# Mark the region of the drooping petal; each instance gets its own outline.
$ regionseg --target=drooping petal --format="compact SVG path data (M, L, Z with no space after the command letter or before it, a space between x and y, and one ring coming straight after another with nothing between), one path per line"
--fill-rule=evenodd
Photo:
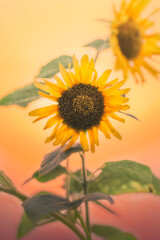
M48 120L44 128L44 130L49 128L53 126L60 120L60 116L58 115L56 115L54 116Z
M41 116L36 118L33 122L34 123L38 121L47 117L48 117L48 114L44 114L46 115L41 115Z
M90 142L91 152L94 153L95 151L94 139L93 130L91 129L88 130L89 138Z
M68 129L67 133L65 135L61 141L61 146L64 146L69 139L73 136L74 133L75 135L75 131L72 129Z
M74 143L75 143L78 138L79 134L80 133L76 132L75 133L72 137L68 144L64 150L65 151L66 151L70 148L71 148Z
M103 120L107 123L105 124L107 124L106 129L108 125L108 131L113 135L119 139L123 139L122 138L118 131L114 128L110 122L107 117Z
M99 145L98 134L98 128L96 127L91 128L93 129L93 131L94 143L98 146Z
M70 133L70 131L68 131L68 129L67 125L62 124L62 125L58 131L61 129L62 132L56 135L56 138L53 144L54 146L61 145L62 145L64 140L67 138L67 141L69 139L71 135L69 136L68 137L68 133ZM62 129L63 127L63 131Z
M112 113L107 115L112 118L121 122L125 122L125 120L117 115L118 114Z
M99 130L104 133L105 137L109 139L111 138L106 127L108 125L104 122L106 121L101 121L99 126L98 127Z
M89 149L89 147L87 137L84 131L80 131L80 142L82 147L84 151L88 151Z
M52 141L55 137L58 129L62 122L62 119L61 119L54 128L51 135L48 137L47 138L45 142L46 143L48 143Z

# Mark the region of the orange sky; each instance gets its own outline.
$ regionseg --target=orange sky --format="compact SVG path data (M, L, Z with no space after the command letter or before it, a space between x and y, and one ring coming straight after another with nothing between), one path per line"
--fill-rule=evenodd
M8 93L33 81L39 71L40 67L57 57L64 54L71 55L75 54L79 60L85 52L91 57L95 57L95 50L81 47L87 43L98 38L105 38L108 34L108 27L105 23L97 21L98 18L112 19L112 5L114 1L119 6L120 0L101 0L97 1L93 0L83 0L79 1L75 0L30 0L26 1L14 0L0 0L0 18L1 40L0 52L1 54L0 63L1 67L0 94L0 98ZM160 81L153 79L152 76L146 74L147 83L143 85L136 85L131 76L125 87L131 87L131 91L128 95L130 99L131 113L137 116L141 121L141 123L130 118L126 118L126 124L113 122L117 129L121 132L123 138L122 142L116 139L106 140L104 136L100 134L100 145L96 150L95 154L87 153L87 157L86 164L90 170L94 170L107 161L114 161L126 159L133 160L146 164L151 167L153 172L160 178L160 130L159 126L160 118L160 96L159 92L160 86ZM53 150L52 144L44 144L44 140L51 130L42 131L45 120L32 125L32 119L28 116L28 112L38 106L45 103L43 100L38 100L25 109L13 106L7 107L0 107L0 124L1 128L0 141L0 169L4 171L13 181L18 188L26 194L30 195L41 190L49 190L63 195L61 188L64 179L60 178L45 184L40 184L34 180L22 187L21 185L40 165L43 155ZM114 208L120 213L120 218L114 217L100 209L96 208L92 205L92 216L93 222L97 222L109 224L119 227L126 231L130 231L137 236L139 240L159 240L160 230L156 222L160 221L160 198L150 195L140 195L126 195L115 197L115 204ZM18 200L5 194L0 194L0 215L3 222L0 221L0 239L5 240L15 240L16 229L22 213L22 209ZM54 225L49 225L35 230L23 238L24 240L41 239L47 234L46 240L51 240L55 232ZM114 60L111 50L105 50L100 56L96 64L99 75L108 68L113 68ZM72 169L77 169L81 167L79 156L75 156L71 158L70 165ZM160 7L160 3L156 0L152 0L150 5L145 12L146 14L155 8ZM71 239L71 233L63 226L66 239ZM121 72L113 72L110 79L118 76L122 80ZM62 240L64 235L59 231L55 240ZM156 21L160 22L160 15L157 13ZM56 230L62 228L62 224L58 224ZM157 23L156 30L159 27Z

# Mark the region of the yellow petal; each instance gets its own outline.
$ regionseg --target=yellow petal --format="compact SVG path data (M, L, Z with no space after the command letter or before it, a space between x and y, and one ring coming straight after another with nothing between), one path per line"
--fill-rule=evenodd
M50 89L50 92L52 89L52 92L57 93L55 94L59 96L57 97L60 97L63 90L63 89L56 84L51 83L51 82L44 79L43 80L45 83Z
M94 153L95 151L94 138L93 134L93 130L91 129L88 130L88 131L90 142L91 152Z
M106 81L107 81L110 74L111 74L111 70L106 70L101 76L95 83L95 86L102 87L102 89L105 85Z
M86 74L86 83L89 84L91 83L92 78L93 74L95 71L95 66L94 59L92 58L89 64L87 76Z
M84 55L81 60L80 72L81 80L82 83L86 83L87 81L87 77L89 65L89 60L87 55Z
M140 1L134 0L134 5L131 10L131 12L134 18L136 19L147 5L148 5L151 0L144 0Z
M60 120L60 116L58 115L56 115L54 116L48 120L44 128L44 130L53 126Z
M97 145L99 145L98 135L98 131L97 127L93 127L93 129L92 127L93 131L94 143Z
M126 81L127 80L122 80L124 81L121 81L118 83L104 90L103 93L105 93L105 94L113 92L119 89Z
M51 92L49 91L49 87L44 84L37 82L35 82L34 85L41 90L45 92L49 92L47 93Z
M119 96L120 95L121 96L127 94L130 90L130 88L125 89L119 90L118 90L112 94L115 96Z
M67 90L68 89L66 85L64 83L61 78L55 75L54 78L57 82L57 83L63 90Z
M65 151L66 151L70 148L71 148L74 143L75 143L78 138L79 134L80 133L76 132L75 133L72 137L70 141L64 150Z
M123 110L127 110L131 108L130 107L129 105L122 105L122 107L121 105L117 111Z
M121 135L119 133L112 125L108 119L109 118L106 118L104 119L108 127L108 131L113 135L119 139L122 139Z
M58 133L56 135L56 139L54 143L52 144L55 146L56 146L62 143L62 140L65 139L68 132L68 128L67 125L63 124L62 125L58 130Z
M61 138L61 136L63 136L65 129L69 128L68 127L67 125L63 123L59 129L58 130L56 136L57 138Z
M123 0L121 4L121 7L120 8L122 12L123 10L126 6L126 0Z
M118 78L115 79L104 85L104 89L113 85L118 82Z
M96 70L94 72L94 76L92 82L91 80L91 85L94 86L97 79L98 74Z
M111 138L106 127L108 125L103 121L101 121L99 126L98 127L99 130L104 133L105 137L109 139Z
M47 117L48 117L48 114L44 114L46 115L43 115L35 119L33 122L34 123L38 121Z
M55 97L51 95L46 94L42 92L38 91L38 94L41 96L46 98L55 102L57 102L58 98Z
M104 99L104 103L106 104L110 103L112 105L120 105L129 101L129 98L124 97L120 96L116 96L112 95L114 96L108 96L108 99L106 96L106 102Z
M62 76L67 85L67 86L72 87L72 82L69 75L67 71L63 66L62 64L59 64L59 69Z
M108 114L108 116L116 120L123 122L125 122L125 120L114 113L110 113L112 114Z
M68 129L67 133L65 135L61 141L61 146L64 146L68 140L72 137L75 132L73 129Z
M34 110L29 113L29 116L40 116L46 114L50 115L51 114L56 113L54 112L58 110L58 105L49 105L51 106L44 107Z
M54 128L51 135L48 137L47 138L45 142L46 143L50 142L51 141L55 138L57 131L59 127L62 122L62 120L60 120Z
M159 75L160 72L160 71L159 71L155 69L147 63L148 62L143 61L143 65L152 75L156 77L158 73Z
M79 73L80 69L78 61L75 57L75 54L73 57L73 65L76 77L77 76L79 76Z
M89 147L87 137L84 131L80 131L80 142L82 147L84 151L88 151L89 149Z

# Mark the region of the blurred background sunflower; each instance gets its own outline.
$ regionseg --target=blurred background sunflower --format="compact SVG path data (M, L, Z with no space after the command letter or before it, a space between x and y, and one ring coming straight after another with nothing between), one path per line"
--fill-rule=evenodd
M115 70L122 69L125 80L128 78L128 72L130 71L133 75L137 83L138 82L143 82L146 80L145 75L143 70L146 69L150 73L157 79L159 72L153 65L154 62L149 62L154 55L160 55L160 33L155 33L150 29L155 23L150 19L159 9L159 8L153 11L145 18L141 17L142 12L145 8L152 0L131 0L128 4L126 0L123 0L119 12L114 5L114 10L115 18L111 25L111 34L110 43L114 53L116 57Z

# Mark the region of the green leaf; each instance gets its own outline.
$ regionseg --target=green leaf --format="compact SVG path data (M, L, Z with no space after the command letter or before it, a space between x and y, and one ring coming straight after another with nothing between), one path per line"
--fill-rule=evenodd
M0 186L1 187L8 189L15 191L16 191L16 188L12 182L5 174L3 171L0 171ZM0 192L1 190L1 188L0 188Z
M27 199L27 197L18 191L12 182L5 174L3 171L0 171L0 193L1 191L7 193L16 197L21 200L22 200L22 201Z
M50 152L49 154L45 155L41 165L41 168L39 170L39 174L42 175L43 175L51 171L57 167L60 163L66 159L71 155L74 153L80 152L83 151L83 150L80 144L78 143L74 145L71 148L66 151L64 151L64 150L66 146L62 147L60 147L54 151Z
M91 231L97 235L104 238L108 240L136 240L136 236L135 238L132 234L125 232L120 231L120 230L110 226L97 225L93 225L91 228Z
M75 193L79 193L83 191L83 182L82 171L80 170L75 171L77 172L72 172L71 176L70 177L70 188L69 186L70 192L71 194ZM87 171L87 176L90 176L91 174L91 173L88 169Z
M84 46L87 47L91 47L95 48L99 51L103 50L110 47L109 39L104 40L102 39L98 39Z
M54 179L63 174L69 174L66 169L66 168L59 165L60 163L74 153L79 152L83 150L80 144L76 144L66 151L64 151L65 145L63 148L61 147L45 155L41 165L40 169L38 170L33 174L31 178L27 179L24 183L25 184L34 178L38 181L41 182L46 182Z
M152 192L158 195L160 195L160 179L159 179L154 175L152 175L152 186L150 188L150 192Z
M28 233L34 228L35 228L35 225L27 216L25 212L22 217L21 221L18 228L17 237L18 239L22 237Z
M35 87L33 83L29 85L28 85L23 88L21 88L5 96L4 98L0 99L0 105L3 106L14 105L18 105L22 107L26 107L29 103L39 98L40 97L38 93L38 89Z
M24 213L21 219L19 226L18 225L17 238L19 239L31 231L36 227L39 226L52 222L56 221L56 219L50 216L45 216L47 217L43 218L39 221L35 223L34 223L27 217L26 213ZM48 192L43 191L41 192L38 193L34 195L36 196L39 196L48 194Z
M48 216L44 218L36 223L34 223L27 217L26 213L24 213L21 220L20 225L19 223L17 234L17 238L19 239L30 232L35 228L39 226L40 226L53 222L57 221L56 220L54 217Z
M95 201L95 203L103 208L111 213L115 215L117 215L116 212L104 205L98 201Z
M72 63L72 57L68 56L64 56L66 55L62 56L61 56L53 60L46 65L41 68L40 72L37 77L42 78L52 78L58 71L59 73L59 63L60 63L66 68L68 68L68 64L71 63Z
M150 168L147 166L136 162L125 160L124 161L112 162L105 163L101 168L102 172L89 184L88 189L89 192L101 192L112 195L126 193L148 192L152 192L155 194L160 195L160 180L153 175Z
M38 170L33 174L31 178L27 179L24 183L25 184L31 180L35 178L37 181L45 183L43 182L47 182L56 178L63 174L68 174L68 173L65 167L63 167L60 165L59 164L56 168L51 171L48 172L48 173L41 175L39 174L39 170Z
M104 199L108 201L112 204L113 203L113 199L108 195L101 193L93 193L84 196L78 199L71 202L66 198L61 197L53 194L52 195L50 194L39 196L35 196L23 202L22 205L23 206L28 217L34 222L35 222L39 219L46 216L46 215L65 210L70 210L76 208L81 204L84 202L89 201L93 201L100 200Z

